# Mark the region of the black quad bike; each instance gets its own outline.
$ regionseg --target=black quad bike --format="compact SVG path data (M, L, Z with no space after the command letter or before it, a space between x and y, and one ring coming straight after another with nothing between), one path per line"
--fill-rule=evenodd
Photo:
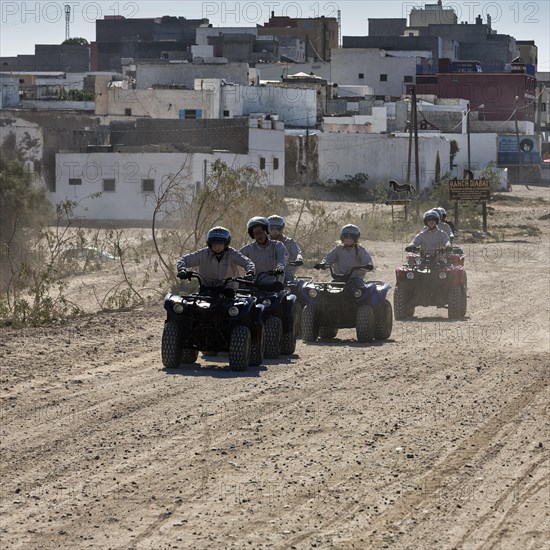
M268 284L262 284L262 280L269 276L275 276L283 274L275 269L258 274L253 286L238 289L240 293L248 294L264 307L263 317L265 326L265 346L264 357L272 360L282 355L292 355L295 351L298 326L296 320L297 311L296 304L296 297L287 290L282 283Z
M462 250L457 247L453 247L448 250L443 249L431 254L421 252L420 248L411 246L406 248L409 253L405 264L396 268L396 286L394 294L394 311L396 320L403 320L414 316L415 308L419 306L434 306L448 309L448 318L453 319L463 318L467 311L467 276L464 266L464 258Z
M262 363L264 356L264 327L263 318L265 306L258 303L253 296L242 294L227 286L231 281L243 285L252 283L244 278L228 278L221 286L211 287L201 285L198 292L190 294L168 293L164 300L164 307L167 313L162 339L162 363L167 368L175 368L182 364L190 364L196 362L199 351L229 352L229 365L233 371L245 371L249 365L257 366ZM188 279L196 278L201 283L202 279L198 273L186 272Z
M306 342L315 342L317 338L326 339L334 338L340 328L355 328L358 342L365 343L374 340L384 340L390 338L393 321L392 306L386 297L391 285L378 281L367 281L363 284L357 285L351 277L355 270L372 270L372 266L362 266L354 268L346 274L334 274L331 265L317 264L325 268L329 268L334 281L330 282L310 282L303 285L302 292L306 304L302 313L302 339Z

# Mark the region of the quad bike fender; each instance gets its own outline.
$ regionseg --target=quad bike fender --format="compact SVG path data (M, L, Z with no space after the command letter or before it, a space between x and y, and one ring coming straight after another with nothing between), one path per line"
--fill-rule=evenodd
M265 309L265 306L262 304L255 304L254 319L254 323L259 325L263 321Z
M297 299L296 295L292 294L287 294L286 299L284 306L284 311L287 316L292 316Z
M386 283L371 282L366 284L368 290L368 294L370 297L370 301L371 305L375 305L384 303L388 292L391 287L392 286Z

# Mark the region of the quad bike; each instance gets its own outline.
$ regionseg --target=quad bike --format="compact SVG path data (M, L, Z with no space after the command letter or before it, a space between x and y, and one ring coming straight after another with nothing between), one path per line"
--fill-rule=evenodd
M395 320L401 320L413 317L416 306L435 306L448 309L448 318L455 319L462 318L466 315L467 307L467 277L464 265L464 257L462 249L458 247L451 247L446 250L440 250L433 254L421 253L419 247L408 247L407 263L396 268L396 278L397 282L394 294L394 304Z
M263 317L265 325L265 358L275 359L282 355L291 355L295 352L298 325L296 317L299 313L296 307L296 296L285 289L282 283L275 283L275 285L268 285L262 284L262 280L269 276L281 276L282 272L273 270L259 273L253 286L239 289L240 293L248 294L264 307Z
M303 285L302 292L306 304L302 313L302 339L306 342L315 342L317 338L326 339L334 338L340 328L355 328L358 341L363 343L375 340L384 340L390 337L393 323L392 306L386 297L391 285L378 281L371 281L356 283L357 279L351 279L354 270L372 270L372 266L360 266L343 275L334 274L332 267L327 264L318 264L324 268L330 269L331 275L337 281L327 282L310 282Z
M228 287L229 282L241 284L253 284L244 278L228 278L220 286L212 287L201 285L197 293L187 294L168 293L163 302L167 313L162 339L162 363L167 368L175 368L182 364L191 364L197 360L198 352L208 350L229 352L229 365L233 371L245 371L249 365L257 366L262 363L264 356L264 325L263 321L264 305L260 304L250 295L243 295ZM202 280L200 274L188 271L185 278Z

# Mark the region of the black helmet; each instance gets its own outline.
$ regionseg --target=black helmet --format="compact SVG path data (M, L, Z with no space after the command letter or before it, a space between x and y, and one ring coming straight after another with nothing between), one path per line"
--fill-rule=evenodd
M269 223L269 227L272 228L279 229L277 230L281 231L284 229L285 225L285 221L283 217L276 215L272 215L267 218L267 219Z
M269 221L264 217L257 216L250 219L247 224L247 230L250 237L254 239L253 232L254 227L261 226L268 235L269 233Z
M352 224L348 224L348 225L343 226L340 231L340 238L342 239L345 237L351 237L357 242L361 235L360 230L357 226Z
M225 248L227 248L231 241L231 234L229 230L223 227L218 226L213 228L208 231L207 236L207 245L210 249L214 243L223 243Z
M440 220L440 216L439 212L435 209L433 209L425 212L423 216L423 220L425 224L426 224L429 219L433 219L437 221L435 222L438 224Z

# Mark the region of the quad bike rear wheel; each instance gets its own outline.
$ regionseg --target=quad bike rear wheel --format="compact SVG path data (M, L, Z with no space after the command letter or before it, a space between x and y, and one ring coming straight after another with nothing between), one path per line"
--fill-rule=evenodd
M161 348L162 362L165 368L176 368L180 365L181 355L180 343L181 339L180 327L175 321L166 321L164 325Z
M465 317L467 312L467 275L468 274L464 273L464 281L462 287L462 296L461 313L461 317Z
M302 327L301 325L302 338L304 342L315 342L319 335L319 329L316 317L316 313L314 305L307 304L304 308L302 312Z
M362 305L357 309L356 318L356 333L358 342L365 343L372 341L374 338L374 312L372 306L368 305Z
M391 335L393 324L393 313L391 304L386 298L383 304L379 304L375 306L375 314L374 337L377 340L387 340Z
M269 359L278 358L281 352L282 324L281 319L275 316L272 316L266 321L265 328L266 333L265 338L265 357Z
M198 357L198 352L197 350L189 349L182 349L181 351L180 362L183 364L192 364L196 362Z
M319 328L319 338L323 340L326 340L335 338L338 332L338 329L334 327L330 326L323 326Z
M246 327L241 325L233 328L230 338L229 363L230 368L234 371L245 371L249 365L251 353L251 335L250 330Z

